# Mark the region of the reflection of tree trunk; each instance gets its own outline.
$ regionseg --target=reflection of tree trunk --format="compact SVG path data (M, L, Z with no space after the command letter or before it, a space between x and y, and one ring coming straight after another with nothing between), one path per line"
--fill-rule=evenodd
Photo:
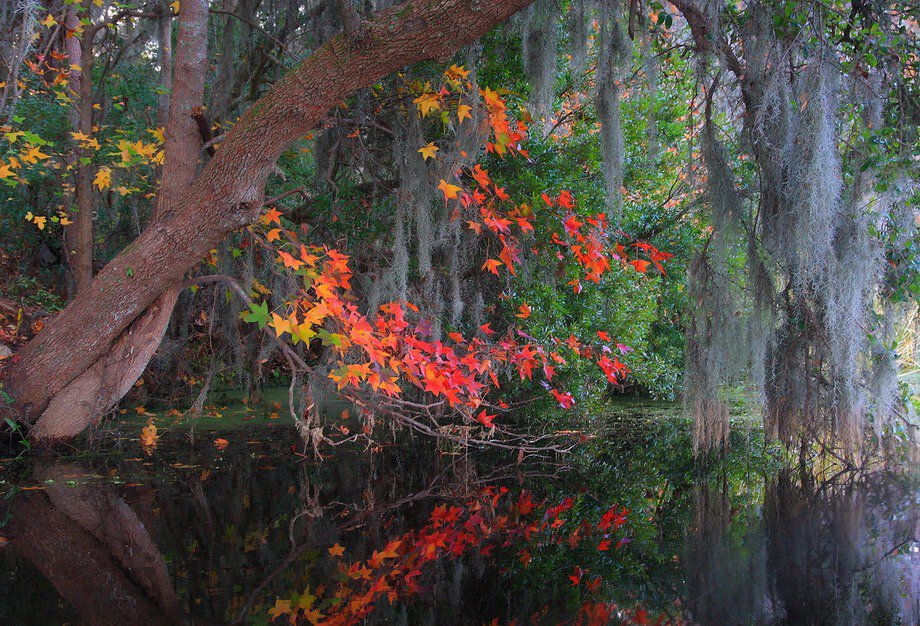
M186 272L231 232L255 221L261 209L264 185L279 156L294 141L312 131L330 109L356 91L407 65L429 59L445 59L533 0L494 0L488 3L465 0L438 0L430 2L410 2L379 13L374 21L366 23L361 38L338 36L316 51L299 68L291 72L247 112L231 130L214 158L186 191L168 199L163 210L133 243L101 270L91 285L26 346L5 380L6 390L15 398L23 422L37 425L42 439L68 439L80 433L86 425L85 415L71 421L59 420L49 426L42 415L52 399L102 360L123 334L159 297L179 283Z
M12 545L38 568L88 624L166 624L181 621L180 605L167 573L164 560L137 516L119 496L94 486L68 487L63 482L68 475L85 473L77 467L58 466L37 473L42 480L53 479L44 492L29 492L18 497L13 506L12 517L5 532Z

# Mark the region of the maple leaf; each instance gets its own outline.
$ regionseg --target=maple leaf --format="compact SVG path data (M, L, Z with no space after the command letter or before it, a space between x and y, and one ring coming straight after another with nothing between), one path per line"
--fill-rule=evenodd
M93 181L93 185L100 191L107 188L111 185L111 169L107 167L101 167L96 174Z
M215 448L219 451L224 450L227 446L229 442L223 438L218 438L213 441Z
M343 555L345 551L344 547L337 543L328 549L328 553L332 556L338 557Z
M420 112L423 117L434 111L440 110L441 106L439 93L424 93L419 96L412 101L417 105Z
M418 150L418 151L426 161L430 158L436 158L435 156L439 149L434 142L430 142L423 147Z
M304 262L294 257L290 254L284 251L278 251L278 255L285 267L292 269L296 271L297 270L304 265Z
M250 303L249 306L250 312L243 314L243 320L252 323L257 323L260 329L264 328L269 320L269 313L267 307L267 302L263 301L261 304Z
M494 427L493 421L497 414L488 414L484 409L476 416L476 420L488 428Z
M577 233L584 222L579 221L574 214L569 214L563 223L566 234L571 236Z
M527 319L532 314L532 308L526 303L520 304L519 310L520 312L515 316L521 319Z
M557 200L560 207L570 210L574 210L574 200L571 192L567 190L560 192Z
M39 147L35 146L31 146L26 152L21 154L20 157L26 163L34 165L39 161L50 158L49 154L42 153Z
M479 222L471 221L466 221L467 225L469 229L474 231L478 235L482 235L482 226ZM0 172L2 172L2 169L0 169Z
M259 222L265 225L268 225L273 222L277 223L280 227L280 220L281 212L274 207L273 207L267 211L259 217Z
M266 240L270 242L275 241L280 239L281 228L273 228L266 233Z
M597 336L603 341L611 341L611 338L609 334L605 331L597 331Z
M276 313L271 312L272 320L269 324L275 331L276 335L280 337L283 333L287 332L293 336L295 333L295 328L297 324L297 320L296 317L289 319L284 318Z
M290 600L284 600L280 599L276 599L275 605L268 612L270 617L274 620L282 615L291 614L292 609Z
M551 392L554 397L559 403L562 408L567 409L572 408L575 403L573 396L570 392L560 392L552 388Z
M482 268L487 270L496 275L499 275L498 269L503 264L501 261L493 259L489 259L483 264Z
M458 122L461 123L467 118L472 119L472 106L462 104L457 106L457 110Z
M465 79L470 74L470 70L468 70L461 66L455 64L449 68L445 72L445 76L450 79Z
M444 195L445 201L456 198L458 194L462 189L461 187L448 183L443 179L441 179L437 187Z
M12 164L7 164L0 162L0 178L6 179L11 178L15 176L15 174L12 169Z
M473 177L482 188L487 188L491 185L491 181L488 170L484 169L477 163L473 168L471 173Z
M651 263L649 261L638 259L630 261L630 264L635 268L637 272L645 274L648 268Z
M39 230L43 230L45 227L47 219L45 216L40 216L34 215L30 212L28 212L25 217L25 219L35 224L39 229Z

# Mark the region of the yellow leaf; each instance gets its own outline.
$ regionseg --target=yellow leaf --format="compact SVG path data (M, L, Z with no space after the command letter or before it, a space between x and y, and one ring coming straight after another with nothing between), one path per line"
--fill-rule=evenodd
M267 241L272 242L280 239L281 228L273 228L266 233L266 237Z
M164 132L164 127L159 127L154 129L147 129L147 132L151 134L159 143L163 143L165 141Z
M40 229L38 230L43 230L45 227L47 218L43 216L35 216L32 221Z
M466 70L463 66L461 66L454 64L449 69L445 71L445 75L450 79L457 79L466 78L470 74L470 70Z
M38 161L50 158L49 155L42 153L39 147L33 146L26 152L21 154L20 157L23 161L29 164L36 164Z
M471 111L472 111L472 107L468 105L459 105L457 108L458 121L461 123L467 118L472 118Z
M423 156L424 161L430 158L435 158L436 153L439 149L434 142L431 142L426 145L417 151Z
M49 28L57 24L56 20L52 15L48 14L40 23L47 28Z
M269 610L269 615L273 620L282 615L289 614L291 613L291 600L284 600L280 599L277 599L274 607Z
M444 179L441 179L439 184L438 184L437 188L442 191L446 200L454 199L462 189L461 187L447 183Z
M297 325L297 321L296 317L289 319L283 317L274 312L271 313L272 319L268 325L272 327L275 331L277 336L279 337L286 332L293 336L295 333L295 326Z
M15 175L10 164L0 164L0 178L6 179L7 178L11 178Z
M430 112L440 110L441 107L438 93L425 93L414 99L414 103L417 105L422 116L427 116Z
M174 14L178 14L180 9L180 0L176 0L172 2L171 1L170 5L173 10Z
M97 172L92 183L97 189L102 190L108 188L111 184L111 169L107 167L101 167Z

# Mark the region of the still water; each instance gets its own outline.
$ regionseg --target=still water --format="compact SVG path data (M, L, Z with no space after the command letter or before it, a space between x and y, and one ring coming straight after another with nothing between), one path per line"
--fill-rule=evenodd
M470 624L644 623L759 624L916 624L920 613L920 506L916 472L841 472L837 466L807 463L791 468L765 447L757 429L737 429L728 454L701 465L691 457L688 427L671 405L623 405L597 421L601 434L564 458L526 459L467 450L407 435L324 450L322 461L305 454L293 429L274 420L197 430L192 444L187 428L164 429L156 448L144 450L137 441L140 425L125 423L119 436L98 446L118 453L76 453L44 462L23 457L4 460L0 525L0 624L319 623Z

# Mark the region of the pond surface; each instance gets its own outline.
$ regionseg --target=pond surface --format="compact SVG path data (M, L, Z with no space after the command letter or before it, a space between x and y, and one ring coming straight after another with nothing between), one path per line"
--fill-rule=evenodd
M564 459L518 460L515 456L467 452L406 433L388 441L324 449L322 461L305 454L293 429L275 419L221 428L218 420L199 425L192 445L187 428L163 429L156 450L143 450L136 439L143 421L122 424L114 455L76 454L48 461L20 458L3 461L0 564L0 624L313 623L484 624L536 623L867 624L917 624L920 595L920 506L916 475L841 472L810 463L791 469L765 450L758 430L736 429L729 453L702 466L691 457L688 425L673 405L620 404L598 422L601 434Z

